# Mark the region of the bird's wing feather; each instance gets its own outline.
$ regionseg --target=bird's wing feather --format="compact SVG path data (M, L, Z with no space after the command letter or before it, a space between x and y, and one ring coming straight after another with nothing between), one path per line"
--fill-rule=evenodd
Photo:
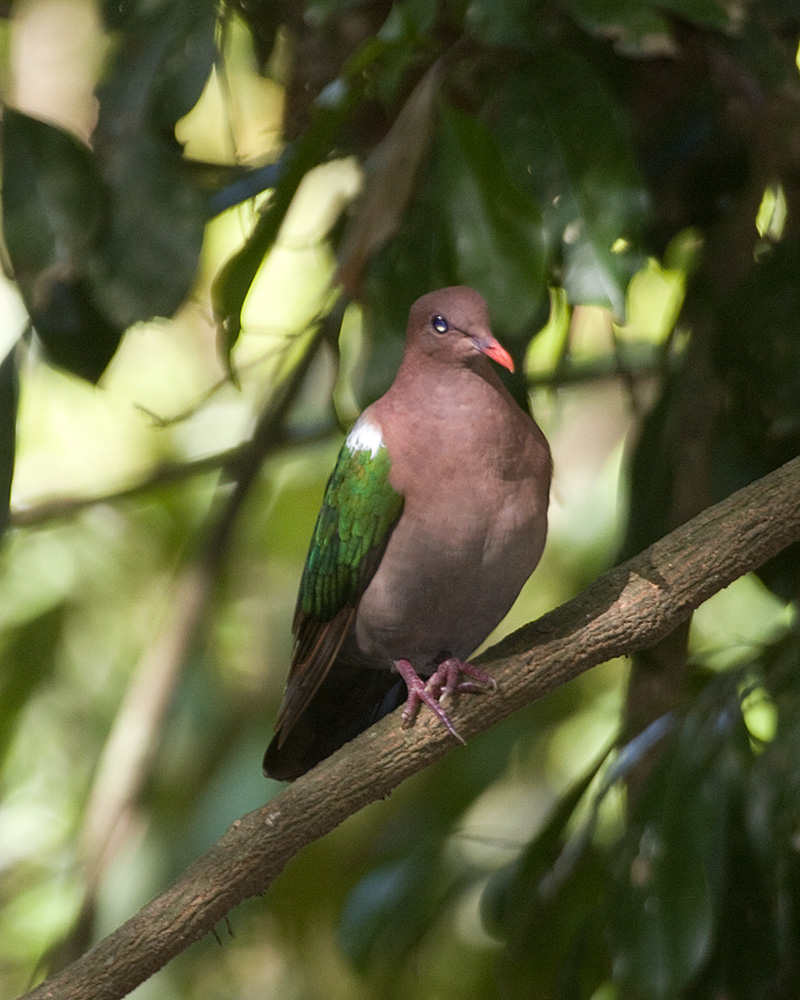
M403 499L389 483L390 460L384 444L361 447L364 438L352 431L343 445L328 484L313 534L300 586L293 627L296 640L285 696L276 725L280 744L305 709L329 671L353 621L359 600L376 569L393 527L402 512Z

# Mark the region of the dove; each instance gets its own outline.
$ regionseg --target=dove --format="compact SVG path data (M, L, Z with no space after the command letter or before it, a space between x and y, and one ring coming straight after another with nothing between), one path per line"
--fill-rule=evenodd
M427 706L456 739L461 739L442 702L454 692L491 691L495 682L467 659L504 617L540 559L545 542L552 464L549 446L539 427L508 393L492 363L514 370L512 358L491 333L487 303L476 290L456 285L423 295L410 307L404 355L391 388L360 415L343 444L325 492L301 580L293 625L295 644L284 698L264 761L265 775L283 781L297 778L404 701L403 726L412 724L421 705Z

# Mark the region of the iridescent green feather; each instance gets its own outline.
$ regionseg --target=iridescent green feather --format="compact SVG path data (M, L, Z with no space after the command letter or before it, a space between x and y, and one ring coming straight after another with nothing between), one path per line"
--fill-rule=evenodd
M320 621L330 621L344 606L355 606L366 584L366 573L374 570L377 557L402 509L403 499L389 484L390 460L386 448L354 450L345 441L327 487L312 539L300 586L299 604L304 614Z

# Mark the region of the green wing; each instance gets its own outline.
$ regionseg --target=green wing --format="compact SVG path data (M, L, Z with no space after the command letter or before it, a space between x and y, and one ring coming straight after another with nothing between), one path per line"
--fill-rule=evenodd
M403 499L389 484L390 459L376 429L369 447L357 424L345 442L327 486L321 511L317 520L301 581L294 621L296 642L285 695L276 725L279 749L331 669L354 618L358 602L376 569L392 529L402 511Z
M382 445L375 451L366 448L354 449L350 444L352 434L342 447L335 467L327 485L323 505L317 520L300 586L298 612L319 622L331 621L344 607L355 607L375 567L375 558L381 552L390 532L402 509L403 499L389 484L390 461L386 448Z

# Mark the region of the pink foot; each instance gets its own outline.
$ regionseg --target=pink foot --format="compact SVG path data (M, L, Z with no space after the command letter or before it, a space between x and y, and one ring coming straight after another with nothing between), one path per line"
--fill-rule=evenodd
M480 669L466 662L453 658L448 658L439 664L436 671L428 680L428 687L433 690L438 686L440 690L439 699L454 692L467 693L475 693L482 692L488 689L493 691L497 690L496 681L489 675ZM471 681L458 681L461 673L472 679Z
M497 685L493 678L478 668L454 658L448 658L440 663L426 683L418 675L408 660L397 660L394 665L407 685L408 697L402 715L403 726L406 728L413 724L421 704L427 705L437 716L453 736L462 743L466 743L457 731L440 702L443 697L454 692L473 693L487 689L496 690ZM470 677L471 681L459 681L459 677L462 673Z

